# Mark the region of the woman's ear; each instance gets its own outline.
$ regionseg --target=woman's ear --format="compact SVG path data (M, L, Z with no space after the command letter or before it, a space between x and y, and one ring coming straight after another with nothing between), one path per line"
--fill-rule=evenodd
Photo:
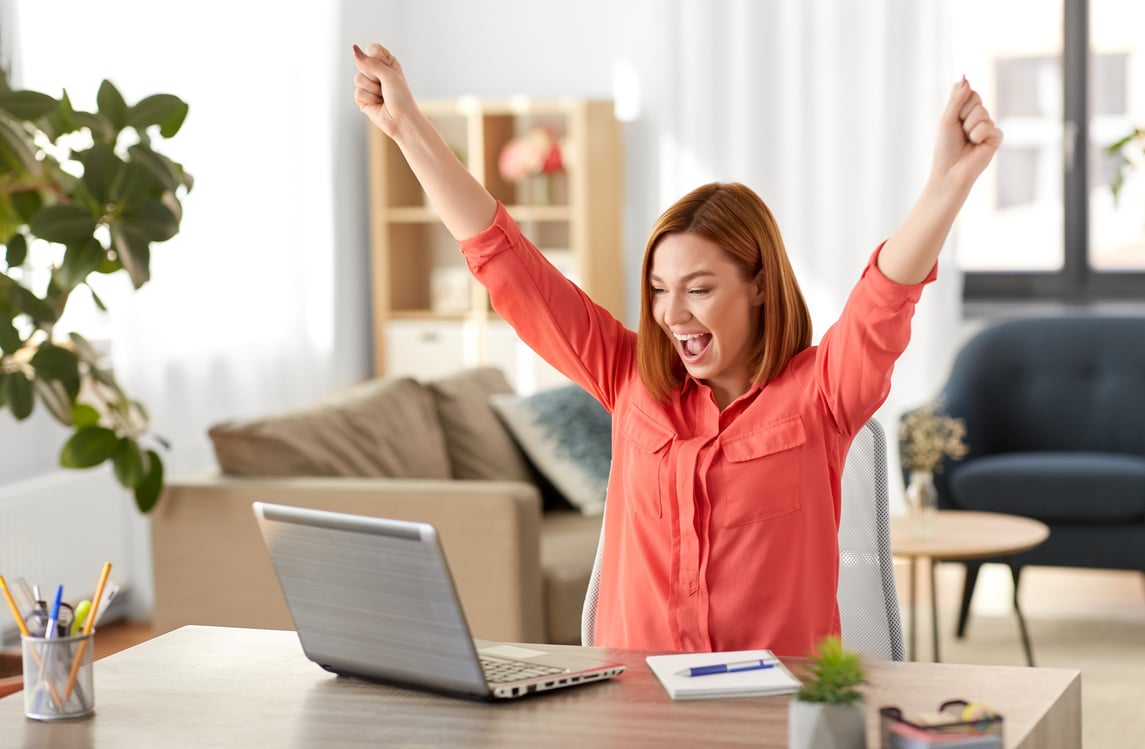
M763 306L766 297L763 271L761 270L754 278L752 282L752 301L753 305Z

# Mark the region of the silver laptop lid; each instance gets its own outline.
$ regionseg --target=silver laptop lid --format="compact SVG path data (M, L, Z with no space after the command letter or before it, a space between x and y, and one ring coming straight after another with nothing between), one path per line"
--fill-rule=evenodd
M305 654L311 660L333 672L415 686L485 696L489 690L434 527L430 524L380 519L255 502L253 506Z

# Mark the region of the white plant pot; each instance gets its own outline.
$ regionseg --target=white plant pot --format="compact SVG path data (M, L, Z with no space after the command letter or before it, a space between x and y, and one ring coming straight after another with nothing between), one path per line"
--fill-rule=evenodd
M805 702L793 699L789 704L788 746L792 749L867 749L864 703L845 705Z

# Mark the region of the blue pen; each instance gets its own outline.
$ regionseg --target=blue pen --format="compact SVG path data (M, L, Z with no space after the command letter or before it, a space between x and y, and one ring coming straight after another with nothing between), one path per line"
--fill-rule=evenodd
M48 661L50 656L49 652L41 647L40 670L33 710L39 715L44 691L48 676L47 671ZM57 589L57 593L45 628L44 639L51 639L57 636L57 630L59 611L61 604L63 586L60 584Z
M766 669L774 667L778 664L774 661L760 659L753 660L693 667L679 671L677 675L693 677L717 674Z
M45 638L48 639L55 637L57 634L59 611L61 604L63 584L57 587L57 592L45 631Z

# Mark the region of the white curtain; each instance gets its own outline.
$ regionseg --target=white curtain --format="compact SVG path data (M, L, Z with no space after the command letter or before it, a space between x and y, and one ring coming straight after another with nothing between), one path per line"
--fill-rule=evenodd
M661 99L663 127L659 151L661 209L694 186L713 180L741 181L758 191L775 213L813 316L817 339L836 317L871 252L904 218L927 177L939 113L961 71L949 70L944 3L895 0L781 2L676 0L671 7L675 18L664 61L673 67L674 93ZM901 502L895 445L899 412L932 396L945 375L960 322L961 279L950 256L943 256L938 282L926 290L916 315L912 344L896 369L891 396L878 414L890 441L892 487Z
M157 140L155 147L183 165L195 178L195 189L185 198L182 231L170 241L152 246L152 282L133 294L123 278L101 289L111 310L104 323L117 375L126 389L150 409L155 431L173 443L166 457L168 474L204 469L214 464L206 428L224 419L261 415L304 403L365 374L369 354L364 227L347 241L334 197L336 181L361 175L337 175L335 163L347 111L357 116L349 92L352 73L348 47L340 42L340 4L261 0L242 2L218 0L158 7L146 0L67 3L66 14L55 3L21 0L19 68L22 85L58 96L65 87L77 107L94 108L99 81L110 78L130 104L159 91L176 94L191 106L184 128L170 141Z

